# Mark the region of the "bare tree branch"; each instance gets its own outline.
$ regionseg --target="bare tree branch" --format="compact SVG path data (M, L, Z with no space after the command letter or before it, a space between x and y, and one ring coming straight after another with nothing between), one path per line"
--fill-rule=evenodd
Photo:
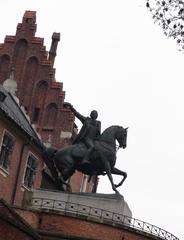
M149 10L150 11L155 22L156 23L161 26L164 32L164 33L167 37L171 37L175 39L179 47L179 50L184 51L184 1L178 0L146 0L146 6Z

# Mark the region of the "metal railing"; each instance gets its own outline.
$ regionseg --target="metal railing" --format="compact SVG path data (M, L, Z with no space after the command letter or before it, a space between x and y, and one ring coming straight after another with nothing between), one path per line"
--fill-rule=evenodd
M58 200L42 198L33 198L32 201L32 207L39 209L56 210L65 214L66 215L70 214L81 217L87 217L89 218L101 220L107 223L114 224L118 224L118 226L123 226L131 230L138 230L144 233L146 233L157 237L162 239L169 240L179 240L177 237L170 233L158 227L143 221L133 218L124 215L101 209L84 205Z

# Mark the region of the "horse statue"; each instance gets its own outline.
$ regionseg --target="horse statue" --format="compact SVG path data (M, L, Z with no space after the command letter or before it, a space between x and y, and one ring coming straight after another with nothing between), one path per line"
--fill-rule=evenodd
M95 141L95 147L93 151L90 156L90 164L86 165L82 164L82 160L87 150L85 144L81 143L76 144L68 146L58 150L51 148L45 148L43 154L43 158L50 171L55 182L60 190L64 190L63 185L66 185L67 189L71 190L70 184L66 181L74 174L75 170L77 170L81 172L90 176L95 175L103 175L107 174L111 184L112 188L115 192L115 193L119 193L117 188L122 185L127 176L127 173L115 168L117 147L116 144L116 139L119 144L119 148L126 148L127 133L127 129L120 126L111 126L104 131ZM116 185L113 180L112 175L113 174L119 175L123 176L122 180Z

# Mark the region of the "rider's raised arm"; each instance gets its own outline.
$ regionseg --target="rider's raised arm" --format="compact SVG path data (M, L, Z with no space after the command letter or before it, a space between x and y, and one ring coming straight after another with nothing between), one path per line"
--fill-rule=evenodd
M73 108L73 110L71 109L75 116L76 117L83 123L84 123L84 122L86 118L87 117L85 117L78 112Z
M69 104L71 103L66 102L65 101L64 106L69 107L71 111L72 111L76 118L77 117L83 124L84 122L86 118L87 117L85 117L78 112L76 110L73 106L74 105Z

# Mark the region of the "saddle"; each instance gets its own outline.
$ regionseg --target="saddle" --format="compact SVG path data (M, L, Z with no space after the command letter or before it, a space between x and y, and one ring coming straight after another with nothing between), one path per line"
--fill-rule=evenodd
M82 172L91 176L95 173L95 174L100 175L105 175L105 171L100 168L100 170L95 169L97 168L95 167L99 166L99 161L97 166L96 165L96 159L98 159L99 155L98 150L95 148L90 157L89 162L90 163L84 162L86 163L80 162L78 162L77 167L76 169ZM72 148L71 155L75 158L84 158L85 154L86 154L87 148L84 143L81 143L73 145L73 150Z
M87 150L87 148L85 144L83 143L77 143L79 144L75 144L74 143L73 148L71 152L72 156L76 158L82 158L84 157ZM109 145L107 143L103 142L95 142L95 147L93 153L92 152L93 158L98 156L98 151L108 152L106 153L110 154L114 154L114 153L113 149L109 148Z
M87 150L87 147L84 145L86 144L81 143L73 145L73 148L71 153L73 157L78 158L83 158L84 157Z
M84 158L85 154L86 154L87 148L85 144L83 143L77 143L79 144L75 144L74 143L73 148L71 152L71 155L75 158ZM96 148L96 144L95 147L92 153L91 153L92 155L91 156L93 159L97 157L98 157L99 153L98 155L98 149Z

